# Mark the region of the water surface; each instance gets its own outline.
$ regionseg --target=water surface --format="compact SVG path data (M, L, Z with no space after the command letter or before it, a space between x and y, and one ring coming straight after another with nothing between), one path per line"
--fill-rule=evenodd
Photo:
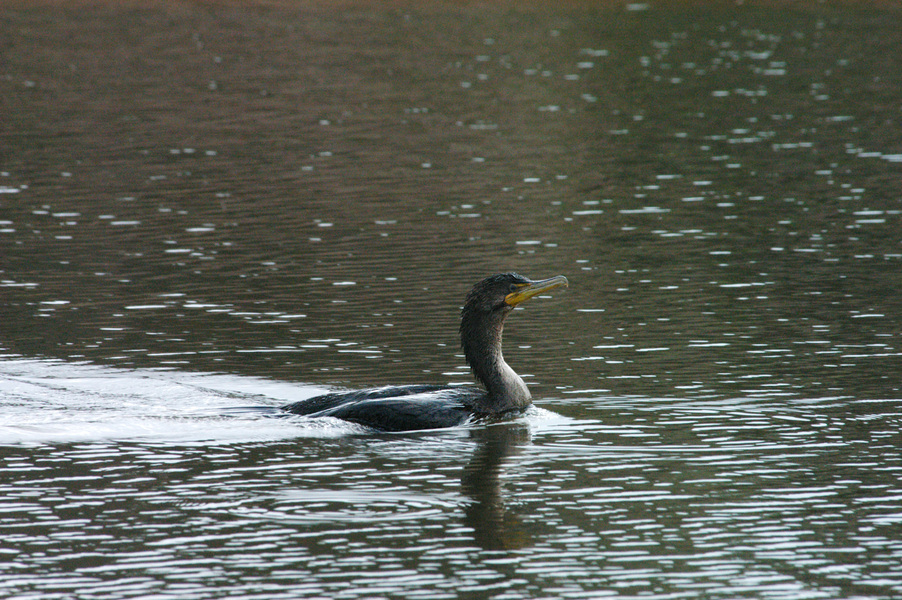
M899 11L896 7L826 2L815 7L643 4L346 5L116 2L68 5L5 3L0 66L0 530L0 591L9 598L255 597L408 598L660 597L665 598L890 598L902 594L900 419L902 240ZM402 383L470 383L457 340L457 315L468 287L487 274L512 269L536 278L565 274L572 286L512 313L505 332L505 357L530 384L537 406L512 421L431 433L380 436L340 422L273 417L270 409L332 388Z

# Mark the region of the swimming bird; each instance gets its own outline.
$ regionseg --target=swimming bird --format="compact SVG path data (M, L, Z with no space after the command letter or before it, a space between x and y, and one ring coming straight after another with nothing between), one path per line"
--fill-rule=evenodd
M312 417L333 417L383 431L410 431L451 427L462 424L473 418L500 416L524 410L531 404L531 395L524 381L505 361L502 354L502 332L505 319L515 307L537 295L569 284L563 275L535 282L512 271L487 277L475 285L467 296L461 313L460 338L465 358L475 377L486 388L432 385L389 386L369 389L330 393L295 402L281 408L290 413Z

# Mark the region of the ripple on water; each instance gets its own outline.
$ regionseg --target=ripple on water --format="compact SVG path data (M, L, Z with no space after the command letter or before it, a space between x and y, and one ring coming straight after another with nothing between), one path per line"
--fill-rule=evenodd
M177 372L121 370L55 361L5 360L0 363L0 384L7 410L0 428L0 443L40 443L100 439L165 439L184 442L194 440L198 442L280 439L297 435L298 425L289 419L268 419L262 409L288 403L322 392L324 388L310 387L222 375L195 375ZM342 435L348 433L348 426L330 420L312 423L306 431L315 436ZM241 404L255 406L261 410L225 412Z
M773 7L674 9L635 1L612 9L604 37L574 2L540 11L449 8L343 12L244 8L210 11L180 5L180 19L160 2L140 12L81 7L77 19L63 19L37 6L9 13L5 34L18 49L3 66L13 117L2 134L14 157L0 174L0 237L4 242L0 326L8 354L0 359L0 590L14 598L476 598L896 598L902 594L898 289L898 132L887 124L898 118L895 15L823 5L771 15ZM473 272L509 268L554 271L569 264L574 287L545 317L537 307L507 331L510 363L528 369L539 408L512 422L422 434L379 436L336 421L267 417L268 409L324 390L280 381L302 378L343 385L467 376L454 339L457 296L445 317L432 312L448 290L465 291ZM16 360L19 355L79 358L161 370L112 370L83 364ZM133 61L102 50L128 30ZM84 103L87 88L102 94Z
M533 585L563 590L575 597L608 588L635 593L656 585L676 596L727 589L784 598L869 585L886 590L902 587L902 580L873 568L876 563L898 566L898 526L900 407L899 401L855 402L836 397L783 402L762 399L684 400L570 394L562 400L546 399L520 421L456 430L407 435L373 435L343 428L338 435L310 435L306 419L208 418L207 412L246 403L271 406L310 391L260 379L164 372L131 372L55 362L4 361L4 402L21 416L27 399L45 403L51 427L105 422L109 429L74 440L48 432L43 422L31 423L41 434L24 441L6 435L0 467L0 491L5 499L1 523L20 561L76 566L71 577L44 578L39 588L57 593L76 585L87 594L111 590L130 595L170 587L172 581L200 582L192 594L206 598L225 589L238 594L256 582L304 581L312 594L358 596L363 581L368 595L429 589L428 598L483 584L510 591ZM153 416L144 431L133 421L139 413ZM25 585L14 572L6 585ZM190 420L207 432L181 428ZM230 419L244 430L240 435L226 424Z

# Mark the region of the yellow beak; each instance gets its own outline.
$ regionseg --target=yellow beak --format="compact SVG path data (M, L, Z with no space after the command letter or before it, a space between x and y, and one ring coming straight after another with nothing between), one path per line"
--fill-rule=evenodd
M568 281L566 277L560 275L548 279L526 283L521 285L519 289L508 294L505 298L505 302L510 306L515 306L537 295L554 289L560 287L568 287Z

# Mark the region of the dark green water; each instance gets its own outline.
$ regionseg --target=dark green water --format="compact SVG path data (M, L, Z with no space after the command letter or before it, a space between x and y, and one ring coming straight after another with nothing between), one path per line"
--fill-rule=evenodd
M3 5L0 18L0 596L19 599L98 598L891 598L902 594L902 349L902 97L900 12L890 5L736 6L367 4L324 7L289 3ZM537 278L565 274L572 286L511 315L505 333L505 357L531 386L537 408L513 423L403 436L375 435L343 424L225 412L234 406L275 406L331 388L401 383L470 383L456 338L457 314L468 287L487 274L508 269Z

